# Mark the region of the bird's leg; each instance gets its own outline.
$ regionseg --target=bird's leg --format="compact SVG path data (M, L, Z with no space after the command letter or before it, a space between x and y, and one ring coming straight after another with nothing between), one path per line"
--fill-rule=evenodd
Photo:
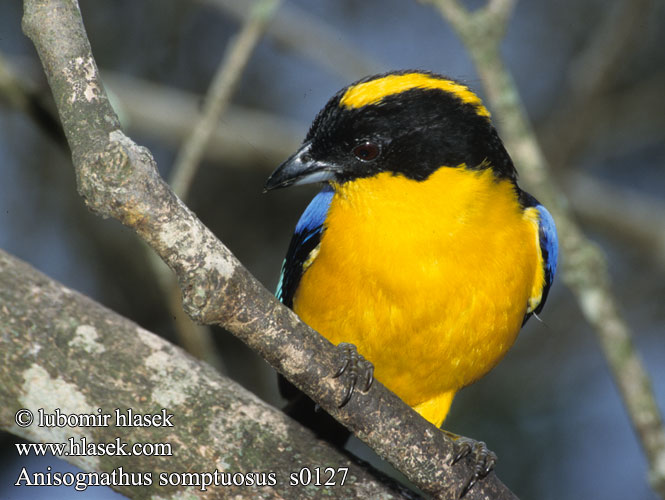
M340 409L349 402L359 382L363 382L363 386L360 390L364 393L368 391L372 384L374 368L372 364L359 354L355 345L343 342L337 345L337 347L340 353L341 361L339 369L333 376L333 378L338 378L345 374L347 386L345 395L339 407Z
M478 441L441 429L441 430L454 441L453 457L451 461L452 466L462 459L470 455L473 462L473 473L464 486L460 494L460 498L464 497L469 490L475 485L477 481L484 478L494 469L497 459L496 454L487 448L486 443Z

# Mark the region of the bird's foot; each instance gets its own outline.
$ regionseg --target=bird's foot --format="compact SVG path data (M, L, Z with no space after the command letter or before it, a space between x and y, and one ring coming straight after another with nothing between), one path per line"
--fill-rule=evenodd
M486 443L445 431L444 431L454 442L453 456L450 465L454 465L465 457L470 456L473 464L473 473L469 478L462 489L460 494L460 498L464 497L478 481L484 478L494 469L497 459L496 454L487 448Z
M359 354L355 345L343 342L337 345L341 359L340 367L332 378L338 378L345 374L346 390L343 400L339 406L340 409L349 402L355 390L359 383L363 384L360 389L363 393L367 392L370 388L374 379L373 374L374 368L372 364Z

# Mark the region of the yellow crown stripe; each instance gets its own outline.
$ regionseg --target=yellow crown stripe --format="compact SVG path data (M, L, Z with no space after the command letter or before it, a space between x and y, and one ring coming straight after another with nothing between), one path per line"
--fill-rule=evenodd
M354 85L347 90L340 101L340 106L351 108L359 108L366 105L378 103L386 97L404 92L413 88L432 89L440 89L454 95L462 101L475 106L477 114L490 118L490 113L482 103L481 99L465 86L456 82L421 73L406 73L408 74L391 75Z

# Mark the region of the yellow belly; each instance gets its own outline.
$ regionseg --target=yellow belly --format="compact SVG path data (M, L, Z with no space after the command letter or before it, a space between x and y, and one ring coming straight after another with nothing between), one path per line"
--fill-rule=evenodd
M521 326L528 302L541 279L536 221L525 216L517 202L513 187L506 181L497 182L490 171L470 171L463 168L441 168L424 183L385 173L337 186L318 252L304 274L294 299L294 309L301 318L333 343L350 342L374 365L376 378L438 427L443 422L456 391L481 377L497 364L513 343Z

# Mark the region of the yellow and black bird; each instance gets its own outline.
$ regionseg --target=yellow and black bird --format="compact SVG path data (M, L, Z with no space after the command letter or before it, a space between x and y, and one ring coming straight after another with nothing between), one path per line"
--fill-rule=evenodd
M268 178L266 190L300 184L324 183L299 220L283 266L277 297L335 345L351 343L373 365L375 377L435 426L442 426L456 392L488 373L510 349L526 319L542 310L557 267L557 238L553 217L536 199L518 187L516 171L480 99L464 84L443 76L423 71L399 71L367 77L337 92L315 118L301 148ZM492 458L480 471L480 476L493 466Z

